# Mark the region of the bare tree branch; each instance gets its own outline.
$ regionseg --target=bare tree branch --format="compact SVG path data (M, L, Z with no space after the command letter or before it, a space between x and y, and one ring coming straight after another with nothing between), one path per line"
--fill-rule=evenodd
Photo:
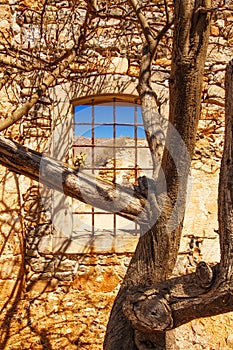
M16 68L23 71L30 71L34 68L30 67L30 68L25 65L19 63L13 58L9 56L4 55L0 55L0 65L6 66L9 67Z
M57 61L59 64L53 71L53 72L48 74L44 79L41 84L37 89L36 93L31 96L30 100L25 103L22 107L18 109L9 116L4 120L0 122L0 131L4 130L19 120L26 114L27 114L32 107L38 102L41 97L47 90L49 86L56 82L56 81L75 59L77 57L77 53L83 45L83 44L86 39L85 35L88 22L89 18L89 11L87 11L84 22L82 26L81 31L77 45L74 46L62 56L61 62ZM11 59L7 59L11 64Z
M69 65L75 58L76 56L76 52L73 48L67 55L66 59L64 59L62 63L53 71L53 73L48 75L44 80L41 85L37 90L37 92L32 95L29 101L25 103L22 107L16 110L15 112L0 123L0 131L2 131L12 125L26 114L28 113L31 108L35 105L48 88L48 87L52 85L60 75Z
M10 75L10 72L7 70L5 70L4 74L0 81L0 91L5 85L5 83L6 85L8 81L9 81L11 73Z
M131 3L138 18L139 22L144 34L148 44L150 51L153 52L154 50L155 44L155 40L151 32L150 27L146 18L143 14L137 0L130 0L130 4Z

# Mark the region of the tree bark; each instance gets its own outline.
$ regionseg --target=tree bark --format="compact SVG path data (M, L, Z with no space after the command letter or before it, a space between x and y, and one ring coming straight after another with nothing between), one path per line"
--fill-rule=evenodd
M231 61L227 68L226 75L226 121L224 151L221 166L219 185L219 227L221 251L221 263L211 267L204 262L200 262L195 273L174 278L154 285L150 287L142 287L134 286L129 288L123 307L125 313L135 329L139 332L161 332L175 328L196 318L212 316L225 313L233 310L233 261L232 257L233 245L233 185L232 181L233 161L233 153L232 149L233 137L233 61Z
M210 17L209 12L198 13L199 2L195 1L194 6L190 0L181 0L175 2L174 42L170 82L170 103L169 122L164 153L162 161L162 167L158 175L156 186L152 186L156 193L156 200L160 208L160 217L153 222L153 206L149 212L146 233L141 236L111 313L104 344L104 350L111 350L126 349L130 350L141 349L166 349L165 329L158 331L152 329L145 332L143 328L135 331L133 326L125 316L122 308L128 289L133 286L137 289L141 286L148 286L168 278L173 270L177 257L184 216L187 184L191 158L194 150L197 128L200 112L202 82L209 35ZM149 65L147 69L142 69L140 79L144 77L149 81L151 72ZM151 94L145 81L145 87L140 92L144 100ZM202 3L202 7L208 7L212 3L208 0ZM152 140L154 135L148 133L147 138ZM154 124L153 120L149 121L149 113L147 125ZM153 153L153 145L149 147ZM142 233L146 228L142 226ZM150 117L155 115L151 112ZM166 186L163 184L166 179Z
M221 166L219 185L219 207L218 214L221 257L221 267L223 278L232 278L233 256L233 185L233 151L232 147L233 143L233 59L227 67L226 73L225 86L226 95L225 98L225 110L226 118L224 151Z

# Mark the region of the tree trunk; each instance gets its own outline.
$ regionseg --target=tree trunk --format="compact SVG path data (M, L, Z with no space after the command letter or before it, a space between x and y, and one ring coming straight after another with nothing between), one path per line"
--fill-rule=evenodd
M207 317L225 313L233 310L233 261L232 257L233 245L233 185L232 181L233 163L233 153L232 149L233 137L233 61L227 66L226 79L226 120L224 150L221 166L219 185L219 228L221 251L221 262L215 266L211 267L204 262L200 262L195 273L178 277L162 282L150 287L141 287L135 286L130 289L123 307L125 313L137 330L145 333L153 331L160 332L177 327L194 319L201 317Z
M156 185L152 187L157 202L160 208L160 215L157 221L153 221L153 206L149 210L147 225L141 227L143 235L141 236L111 313L104 344L104 350L126 350L167 349L164 329L158 332L153 330L145 332L141 329L136 331L123 313L123 303L126 298L128 289L133 286L140 289L141 286L148 286L168 278L174 267L177 257L185 207L186 191L191 158L194 150L198 122L200 114L202 82L208 42L210 21L210 16L208 12L199 13L198 8L200 4L197 0L193 6L190 0L183 0L175 2L174 42L170 84L170 104L169 123L161 169L159 173ZM140 94L144 100L152 94L146 83ZM140 71L149 79L152 72L148 72L149 67ZM208 0L202 3L203 8L209 8L211 2ZM154 125L154 121L147 120L147 125ZM154 135L147 135L147 139L152 140ZM153 118L154 112L149 115ZM167 182L164 187L164 178Z
M221 166L219 185L219 211L218 215L219 223L219 230L221 254L221 268L224 279L232 278L233 258L233 183L233 110L233 59L227 67L225 83L226 92L225 107L226 120L225 131L225 136L224 151Z

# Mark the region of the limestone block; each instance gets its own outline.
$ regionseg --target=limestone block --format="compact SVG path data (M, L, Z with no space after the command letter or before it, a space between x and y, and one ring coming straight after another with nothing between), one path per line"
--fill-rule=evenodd
M215 36L219 36L220 31L218 26L213 26L215 25L211 26L211 35Z
M166 58L160 58L162 59L157 59L155 63L157 65L164 67L170 67L171 65L171 60Z
M229 334L231 335L228 335L227 340L228 341L226 341L228 346L233 349L233 334Z
M140 71L140 67L135 65L130 65L128 72L129 75L132 76L136 76L136 77L138 76Z
M54 270L54 261L51 261L51 259L39 258L41 259L35 258L31 258L29 262L30 262L30 265L33 271L39 273L49 272L53 272Z
M211 239L211 237L203 240L203 242L200 247L200 253L205 261L214 262L219 262L220 260L220 247L218 237L214 238Z
M4 255L0 257L0 279L4 279L2 280L9 279L16 279L20 276L20 272L22 267L22 258L19 254L19 256L14 256L10 255L4 256Z
M10 298L12 302L14 300L14 296L16 296L19 290L20 285L19 280L0 280L0 291L1 289L0 298L0 304L6 302Z
M58 280L54 278L53 278L49 280L39 280L33 283L31 289L30 287L30 292L38 293L40 294L44 292L51 292L55 291L58 285Z
M41 254L48 255L46 254L51 254L53 253L52 240L53 242L52 236L44 236L46 237L42 237L39 242L38 247L38 252Z
M225 20L223 19L219 19L214 23L220 28L224 28L225 26Z
M12 228L13 227L8 224L4 223L3 225L1 221L0 222L0 227L1 225L0 234L0 247L2 255L5 254L13 256L15 256L21 253L22 251L21 245L22 243L20 237L17 233L13 232L12 233Z
M61 260L58 258L55 268L56 272L65 272L67 271L74 272L78 270L78 267L79 265L77 261L69 259Z
M211 85L208 89L207 93L207 97L205 101L206 102L218 105L220 106L224 106L225 104L225 92L224 88L221 87L217 85Z
M220 98L224 100L225 96L225 89L216 85L211 85L208 90L208 96L211 97L216 97Z
M64 272L56 272L55 274L55 278L59 279L57 280L68 281L72 281L73 277L73 276L72 272L68 271Z
M109 74L110 72L118 74L126 74L128 70L128 59L126 58L115 57L111 59L111 63L109 68L108 69Z

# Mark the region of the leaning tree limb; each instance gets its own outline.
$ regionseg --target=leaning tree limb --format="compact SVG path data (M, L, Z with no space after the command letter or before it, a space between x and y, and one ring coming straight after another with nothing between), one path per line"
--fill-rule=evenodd
M4 165L10 170L26 176L51 188L58 190L66 195L104 210L114 212L130 220L140 221L144 221L143 209L147 200L144 195L140 193L140 188L136 186L132 189L106 181L97 176L96 177L83 170L76 171L67 165L43 154L25 147L0 135L0 164Z

